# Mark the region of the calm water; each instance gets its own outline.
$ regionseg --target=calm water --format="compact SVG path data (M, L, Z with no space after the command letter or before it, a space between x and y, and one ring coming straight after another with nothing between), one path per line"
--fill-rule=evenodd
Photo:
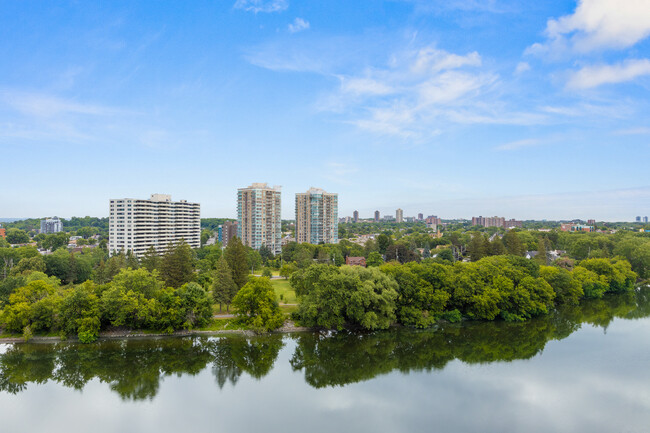
M371 334L300 334L254 338L176 338L106 341L93 345L64 344L0 344L0 432L259 432L400 432L501 431L524 432L575 431L596 432L649 432L650 424L650 291L646 289L634 294L591 303L523 324L477 323L444 326L436 330L420 331L401 329Z

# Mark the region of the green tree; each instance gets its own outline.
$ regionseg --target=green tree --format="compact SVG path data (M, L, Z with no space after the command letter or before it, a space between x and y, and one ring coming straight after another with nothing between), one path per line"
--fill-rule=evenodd
M30 242L30 239L27 233L23 230L18 229L14 228L10 228L6 230L6 241L11 244L22 244Z
M237 292L238 288L233 280L231 271L224 256L222 255L217 263L217 267L213 274L212 293L214 302L219 304L220 313L222 304L226 304L227 308L228 308Z
M224 253L227 262L232 274L232 278L238 289L244 286L247 282L249 273L248 260L248 256L245 248L238 237L236 236L229 241Z
M236 310L238 318L243 321L246 325L255 330L271 330L279 328L284 322L284 318L277 303L273 287L269 279L264 277L260 278L252 278L247 284L242 287L233 299L232 304Z
M193 261L193 253L191 247L182 239L175 244L170 243L166 252L162 259L160 270L160 274L166 285L170 287L179 288L184 284L193 280L194 276Z
M525 252L525 249L520 240L518 233L512 230L508 230L502 239L505 247L508 254L519 256L523 256Z
M486 248L484 235L478 232L474 232L468 246L468 250L470 257L471 261L475 262L480 260L488 255L488 251Z
M147 270L147 271L152 272L157 269L159 269L162 261L160 256L157 252L154 246L150 246L147 250L143 256L140 261L141 266Z
M95 341L98 336L101 323L100 320L101 314L100 309L99 300L95 292L95 287L92 282L88 281L84 283L66 291L61 302L60 314L62 331L68 335L76 333L81 343L89 343Z
M368 267L379 266L381 266L384 262L384 261L380 253L378 252L372 251L368 256L366 263Z

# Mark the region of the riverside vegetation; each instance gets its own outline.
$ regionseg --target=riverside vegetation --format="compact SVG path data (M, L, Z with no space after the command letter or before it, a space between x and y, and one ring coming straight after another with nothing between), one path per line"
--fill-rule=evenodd
M0 321L7 332L21 334L27 339L36 334L75 335L83 342L95 341L101 330L117 328L156 330L169 333L179 329L199 329L210 325L215 304L227 310L232 306L241 327L261 331L277 329L284 321L270 279L251 277L249 270L266 266L262 274L271 275L270 267L289 279L300 303L292 318L302 325L315 328L341 329L348 326L371 330L386 329L395 323L417 328L427 328L442 319L453 323L462 319L520 321L548 313L555 308L577 304L586 299L599 299L610 293L624 293L633 290L639 276L647 278L649 268L645 252L650 246L647 237L625 234L618 236L552 233L531 241L529 232L509 231L503 238L490 241L481 232L468 236L451 233L445 241L453 245L466 242L471 262L454 262L451 253L427 258L420 254L417 245L430 236L413 230L409 233L384 233L364 248L345 240L336 245L288 244L280 257L275 257L265 248L258 252L244 247L236 237L222 253L220 246L205 246L195 252L184 242L169 246L167 254L159 258L152 249L139 260L129 254L116 254L109 258L104 250L96 248L88 253L71 253L62 247L43 257L32 247L0 248L0 304ZM550 264L545 258L532 260L522 257L523 244L538 243L540 252L551 246L568 246L577 261L566 256ZM343 257L354 254L366 255L370 268L339 266ZM400 259L384 263L393 254ZM582 255L585 244L589 246L586 256Z

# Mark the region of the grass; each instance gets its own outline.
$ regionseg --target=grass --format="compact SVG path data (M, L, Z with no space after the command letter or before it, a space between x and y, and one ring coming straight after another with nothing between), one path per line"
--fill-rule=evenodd
M234 318L225 318L223 319L219 318L215 318L205 327L200 328L197 330L206 331L233 330L242 330L247 329Z
M276 295L280 301L281 304L293 304L297 302L295 292L289 283L288 279L272 279L271 282L274 288ZM282 298L279 297L282 295Z

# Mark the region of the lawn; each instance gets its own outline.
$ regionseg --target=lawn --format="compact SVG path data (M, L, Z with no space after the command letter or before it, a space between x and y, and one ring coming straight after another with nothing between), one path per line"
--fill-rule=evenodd
M289 283L289 280L280 278L281 279L272 279L271 282L274 288L277 297L278 297L280 304L288 303L289 304L294 304L297 302L296 299L295 292Z

